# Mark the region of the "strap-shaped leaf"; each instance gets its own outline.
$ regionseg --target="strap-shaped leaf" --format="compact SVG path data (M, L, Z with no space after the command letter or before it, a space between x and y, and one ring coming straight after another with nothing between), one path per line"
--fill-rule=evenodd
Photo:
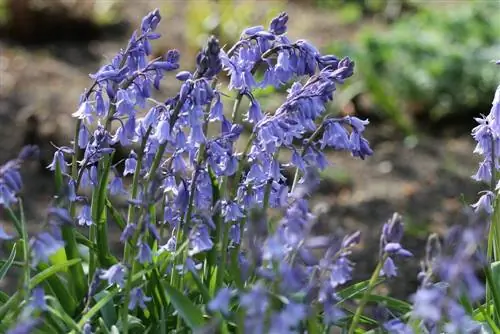
M12 248L10 255L6 261L0 268L0 281L2 281L13 263L16 255L16 248L17 244L14 244L14 245Z
M195 329L203 326L205 322L204 320L202 311L186 296L173 287L167 283L164 284L166 293L169 298L171 303L174 307L180 316L184 321L191 329Z

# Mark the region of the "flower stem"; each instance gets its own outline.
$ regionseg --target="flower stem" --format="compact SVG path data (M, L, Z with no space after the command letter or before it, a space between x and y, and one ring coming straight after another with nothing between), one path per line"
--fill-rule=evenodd
M350 327L348 333L349 334L354 334L354 333L368 301L370 295L377 282L381 270L384 264L388 257L388 253L384 253L381 259L377 265L369 281L368 285L364 294L357 308Z

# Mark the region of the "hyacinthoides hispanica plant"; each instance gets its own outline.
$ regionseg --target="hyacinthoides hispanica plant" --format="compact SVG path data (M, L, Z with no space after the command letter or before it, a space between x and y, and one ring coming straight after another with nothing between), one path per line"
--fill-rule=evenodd
M304 39L293 42L286 36L288 16L280 13L268 26L247 28L235 45L225 51L213 36L197 56L195 72L178 71L179 53L172 49L163 57L152 59L152 41L161 37L155 30L161 18L157 9L146 16L126 47L92 76L93 84L82 95L76 117L75 137L71 147L58 147L49 168L54 172L57 193L49 210L43 233L28 237L22 208L20 164L36 152L31 146L24 149L17 158L0 168L0 203L17 230L17 237L0 228L0 239L11 248L10 256L0 263L0 280L13 265L22 268L20 289L10 296L0 292L0 331L11 333L187 333L327 333L338 328L348 333L383 331L394 333L496 331L498 293L493 283L495 272L484 265L489 281L487 299L483 302L483 287L474 269L486 259L478 256L482 234L479 225L451 233L442 246L437 237L430 237L419 277L421 284L411 303L375 294L376 286L397 275L394 259L412 256L401 244L403 236L402 216L396 214L382 227L379 260L370 279L349 286L354 264L348 257L361 238L358 232L339 238L335 236L314 236L310 230L315 221L307 202L318 181L318 171L327 167L325 149L344 150L361 159L373 154L363 133L368 122L352 116L334 117L325 112L337 87L353 74L354 63L348 58L323 55ZM266 87L287 88L288 95L276 110L262 110L254 92ZM162 80L174 78L181 82L178 95L158 101L150 97L153 87L158 89ZM493 152L493 129L474 131L480 140L479 152ZM116 224L121 231L122 253L109 248L108 224ZM492 189L473 207L491 211L496 181L491 178ZM113 159L116 149L127 151L127 159L118 162ZM282 173L286 167L294 170L293 182L289 185ZM128 199L125 212L116 203L119 197ZM279 152L291 152L289 161L283 161ZM496 256L495 242L490 241L491 256ZM224 71L229 77L228 88L224 87Z

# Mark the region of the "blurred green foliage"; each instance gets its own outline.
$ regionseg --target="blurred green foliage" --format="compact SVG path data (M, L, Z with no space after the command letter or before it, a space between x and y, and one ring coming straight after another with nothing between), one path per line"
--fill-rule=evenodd
M260 6L251 1L223 0L198 0L184 2L185 8L185 22L186 28L185 42L190 44L189 48L198 49L203 46L210 34L216 35L223 44L229 44L239 39L239 35L243 29L257 22L267 24L275 16L285 8L285 1L278 0L274 1L259 1ZM168 2L164 6L169 7Z
M381 16L388 20L392 20L398 17L403 12L417 5L419 1L411 0L315 0L315 5L320 8L336 10L335 11L342 24L353 24L359 22L363 17L370 16Z
M498 81L498 72L491 61L500 58L500 45L498 32L500 31L500 3L479 1L448 4L435 4L423 7L414 15L405 15L392 25L378 29L371 27L364 29L354 43L338 42L327 51L338 54L349 54L356 60L358 68L358 79L363 82L364 90L369 93L377 106L400 127L407 132L411 132L416 115L422 116L430 121L437 122L449 116L459 116L470 117L470 112L478 114L477 108L489 103L491 95Z

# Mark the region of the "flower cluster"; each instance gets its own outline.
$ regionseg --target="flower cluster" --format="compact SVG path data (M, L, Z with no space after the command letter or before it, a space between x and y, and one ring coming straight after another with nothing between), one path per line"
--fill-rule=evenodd
M352 116L332 116L328 107L338 87L353 75L354 63L351 59L322 54L306 40L291 41L287 35L288 16L285 12L272 19L267 29L261 26L247 28L233 46L226 51L213 35L198 54L193 71L179 71L179 51L171 50L161 57L152 58L152 43L161 36L155 31L162 17L157 9L146 16L123 50L91 76L93 84L81 97L74 116L77 124L72 146L58 147L48 168L54 173L56 193L47 214L45 229L28 241L24 218L18 195L21 189L20 164L36 151L31 147L24 149L18 158L0 167L0 203L9 213L23 242L13 246L22 248L24 264L22 288L6 301L0 300L0 330L11 328L9 333L71 331L87 333L98 332L186 332L201 328L211 332L280 333L316 332L339 326L354 334L361 326L374 324L364 317L364 310L378 282L398 275L394 259L413 255L402 246L403 230L402 216L395 214L382 228L378 264L370 280L360 283L363 287L345 287L353 276L352 250L361 242L359 231L345 236L312 234L316 218L310 211L310 197L319 181L319 172L328 166L327 150L344 151L361 160L374 153L364 135L368 121ZM434 256L429 245L419 290L414 296L410 322L395 318L384 323L386 331L411 334L415 328L453 332L476 324L458 300L465 294L472 303L479 302L485 292L474 271L481 234L474 228L447 239L454 252ZM473 133L478 142L476 151L486 157L475 178L493 183L500 143L497 131L500 108L500 88L490 115L481 119ZM271 86L288 91L277 110L267 110L257 100L255 90ZM178 93L168 98L157 98L162 82L169 77L180 85ZM123 254L109 248L109 223L118 225ZM493 213L495 184L473 207ZM16 239L0 228L0 240ZM286 178L285 168L295 171L293 181ZM119 209L119 199L126 199L127 211ZM354 314L346 301L351 299L357 303ZM22 306L22 312L10 308L15 302ZM125 152L125 159L116 159L117 152ZM228 105L228 97L233 97L232 107Z
M500 185L495 183L497 179L495 175L499 167L498 160L500 156L500 84L496 90L491 109L489 114L480 118L475 118L478 124L472 131L472 136L477 143L473 153L480 154L483 158L476 173L471 177L477 181L481 181L487 183L490 187L490 189L483 191L478 201L472 205L476 212L482 212L490 215L493 211L493 200L495 196L494 192L499 191Z

